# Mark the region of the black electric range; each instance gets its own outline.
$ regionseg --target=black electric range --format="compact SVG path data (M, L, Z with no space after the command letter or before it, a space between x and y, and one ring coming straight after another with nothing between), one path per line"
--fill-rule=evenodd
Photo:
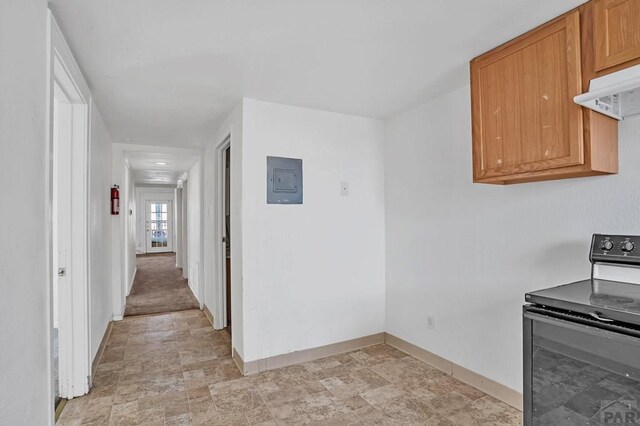
M525 294L526 304L523 308L524 367L524 425L593 425L629 423L640 424L640 237L594 234L589 255L592 266L590 279ZM605 270L609 273L594 273Z

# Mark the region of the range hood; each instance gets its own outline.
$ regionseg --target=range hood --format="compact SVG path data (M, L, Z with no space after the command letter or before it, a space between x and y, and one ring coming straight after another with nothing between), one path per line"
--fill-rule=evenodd
M589 91L574 98L574 101L578 104L619 120L632 115L640 114L640 64L590 81Z

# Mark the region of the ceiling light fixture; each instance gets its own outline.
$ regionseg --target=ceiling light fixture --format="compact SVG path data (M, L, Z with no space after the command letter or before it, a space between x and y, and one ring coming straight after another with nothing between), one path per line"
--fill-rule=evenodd
M156 165L167 165L167 163L165 162L156 162Z

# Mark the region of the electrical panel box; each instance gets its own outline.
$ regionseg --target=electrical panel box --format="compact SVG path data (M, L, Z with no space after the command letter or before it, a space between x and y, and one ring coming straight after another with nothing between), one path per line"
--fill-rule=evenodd
M267 204L303 204L303 186L302 163L302 159L297 159L269 156L267 159Z

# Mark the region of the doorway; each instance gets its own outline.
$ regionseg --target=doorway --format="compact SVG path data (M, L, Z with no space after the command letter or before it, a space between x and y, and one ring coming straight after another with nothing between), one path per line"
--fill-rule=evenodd
M232 211L231 178L232 174L231 135L229 134L223 140L219 142L215 149L213 165L214 179L215 184L213 189L214 211L212 219L214 223L214 239L215 243L213 248L214 280L214 289L215 299L214 312L220 313L213 315L213 325L216 330L226 329L231 332L230 328L232 319L233 293L233 280L232 231L233 224Z
M171 200L148 200L146 203L146 253L164 253L173 251L173 209Z
M48 233L49 270L51 319L51 398L54 409L62 401L88 393L91 381L91 366L89 326L89 300L88 210L89 108L90 96L88 88L54 20L50 16L51 30L51 68L50 93L48 105L50 117L49 138L48 201L51 212Z
M223 252L225 257L225 285L226 327L229 333L231 333L231 219L230 196L230 172L231 148L229 145L224 151L224 223L224 235L223 240L224 248Z

